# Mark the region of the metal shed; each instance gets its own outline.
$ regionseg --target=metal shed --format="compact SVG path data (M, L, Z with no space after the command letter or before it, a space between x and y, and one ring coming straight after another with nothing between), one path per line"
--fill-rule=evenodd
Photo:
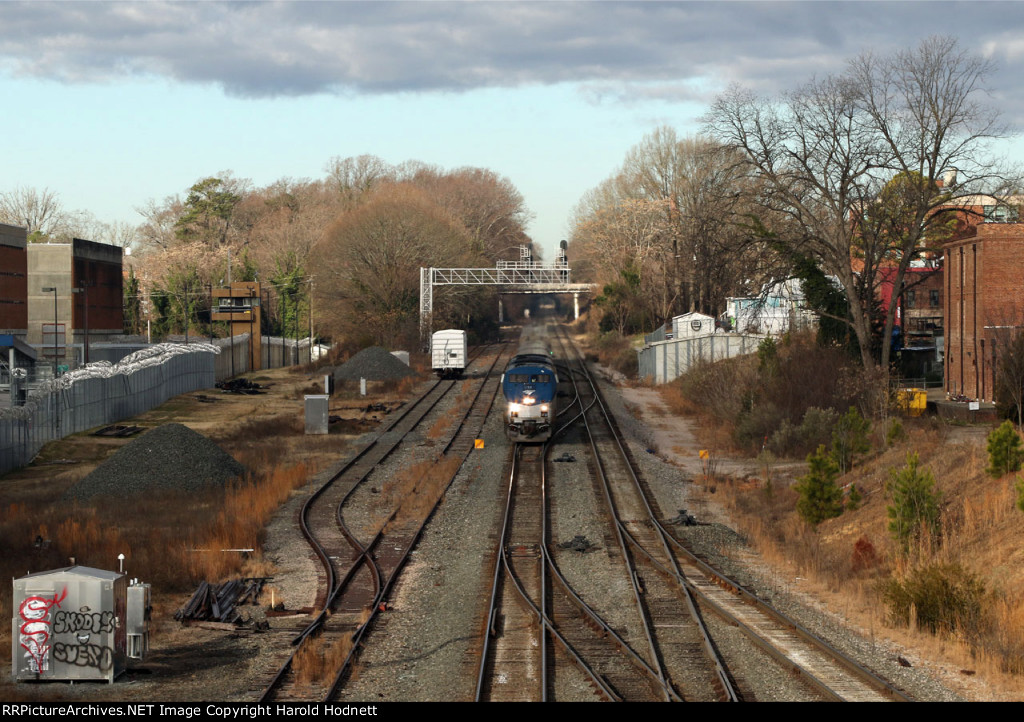
M126 610L128 581L124 574L82 566L73 566L61 569L31 574L13 581L12 658L12 676L16 681L31 680L66 681L105 680L109 683L126 670Z

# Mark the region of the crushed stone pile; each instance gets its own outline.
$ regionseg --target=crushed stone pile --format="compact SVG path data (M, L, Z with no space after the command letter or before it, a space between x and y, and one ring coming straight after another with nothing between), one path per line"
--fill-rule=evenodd
M244 475L245 468L211 440L179 423L169 423L153 429L136 438L121 448L65 493L65 499L84 501L96 496L122 496L174 489L189 492L198 491L214 484L225 485L232 479Z
M335 368L333 373L335 382L354 381L364 378L370 381L382 381L399 379L417 374L412 369L385 349L378 346L362 349L345 363Z

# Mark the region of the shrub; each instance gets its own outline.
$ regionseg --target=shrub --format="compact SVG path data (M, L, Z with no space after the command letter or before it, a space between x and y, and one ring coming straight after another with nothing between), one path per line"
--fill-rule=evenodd
M834 481L839 474L837 464L821 444L816 452L808 456L809 472L792 487L799 495L796 506L798 514L808 523L816 525L827 519L837 517L842 513L842 491Z
M904 579L892 578L882 584L882 594L892 620L897 623L909 625L913 624L934 634L959 632L972 633L976 630L981 617L982 605L985 593L984 583L972 573L957 564L932 564L912 570Z
M812 407L807 409L799 426L784 419L770 438L769 446L776 454L790 456L806 456L820 445L828 443L834 426L839 418L835 410Z
M902 440L905 438L906 434L903 426L899 419L892 419L889 424L885 439L887 446L891 446L897 442Z
M989 464L986 470L992 477L999 478L1010 473L1020 470L1024 454L1020 437L1011 421L1007 420L996 429L989 434L987 444Z
M904 469L890 469L890 480L886 488L892 499L892 505L887 507L890 530L906 551L911 540L919 536L921 530L925 529L934 534L939 533L939 508L940 494L934 489L935 481L931 472L918 470L919 458L917 453L912 452L907 454L907 462Z
M855 543L851 561L852 571L857 572L867 570L875 567L878 563L878 557L875 548L866 535L862 535Z
M1016 507L1024 513L1024 477L1018 476L1015 483L1016 497Z

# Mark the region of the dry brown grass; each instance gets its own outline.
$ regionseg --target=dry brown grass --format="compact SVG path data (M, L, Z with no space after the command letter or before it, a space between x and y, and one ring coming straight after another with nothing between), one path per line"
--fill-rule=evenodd
M306 637L294 658L292 664L296 683L298 687L324 686L325 681L331 681L353 648L351 637L346 634L329 644L321 635L314 638Z
M762 486L734 481L718 484L718 498L762 557L789 579L800 578L864 628L874 630L885 627L887 634L921 650L923 655L942 655L959 668L973 670L999 686L1010 699L1024 692L1024 556L1018 540L1024 535L1024 516L1014 506L1013 475L995 481L985 475L986 456L983 437L933 429L927 420L912 425L905 440L870 457L839 481L843 486L854 482L865 496L861 507L811 529L795 514L795 495L790 489L775 489L768 495ZM926 564L958 564L982 578L986 588L980 628L934 636L914 628L893 627L885 613L878 589L882 580L905 577L913 569ZM905 554L898 549L888 530L886 483L890 469L902 467L908 450L918 450L923 466L934 474L943 500L941 537L924 538ZM872 564L863 564L865 545L872 550Z

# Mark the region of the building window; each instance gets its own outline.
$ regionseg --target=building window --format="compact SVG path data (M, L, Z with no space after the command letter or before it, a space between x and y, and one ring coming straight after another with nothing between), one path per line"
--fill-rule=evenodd
M1018 222L1018 208L1014 206L1002 205L983 205L984 220L988 223L1014 223Z
M937 289L931 289L929 292L929 303L931 307L937 307L940 305L939 290Z
M915 290L910 289L904 292L905 303L907 308L915 308L915 298L916 294Z

